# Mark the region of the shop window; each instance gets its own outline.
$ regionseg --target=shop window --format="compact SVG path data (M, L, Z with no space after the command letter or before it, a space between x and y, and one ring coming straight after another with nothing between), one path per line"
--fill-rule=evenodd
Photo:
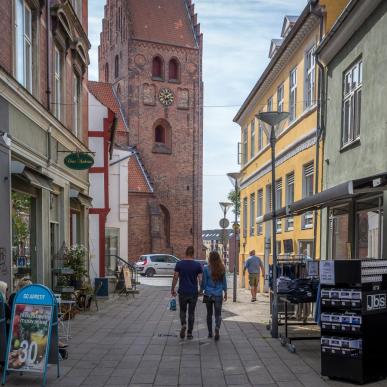
M81 219L80 212L72 210L71 209L70 218L70 244L73 245L77 245L81 244Z
M341 207L329 210L328 237L328 259L347 259L351 257L351 251L349 237L349 209L347 205Z
M14 280L14 284L17 285L18 280L24 277L28 277L35 281L36 277L36 224L33 219L36 219L36 199L29 195L18 192L12 192L12 264L13 262L12 272Z
M120 255L120 230L116 228L106 228L105 231L105 275L110 276L115 276L116 274L117 265L118 261L116 257Z
M15 50L16 78L28 91L32 92L33 64L33 37L32 30L33 24L32 11L28 4L28 2L24 0L16 0L15 15L15 37L16 41Z
M344 75L343 105L342 134L342 146L345 146L359 139L360 137L361 102L362 96L362 60L360 60L349 69Z
M152 78L160 80L163 80L164 78L163 74L164 64L162 58L159 56L157 56L153 58L152 65Z
M179 80L179 62L177 61L178 60L174 58L169 61L169 81L176 82L180 81Z

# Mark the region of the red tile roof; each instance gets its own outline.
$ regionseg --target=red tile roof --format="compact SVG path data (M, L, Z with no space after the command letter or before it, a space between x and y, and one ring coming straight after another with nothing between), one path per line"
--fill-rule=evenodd
M136 193L152 193L152 190L142 169L136 155L135 154L130 157L128 164L128 188L129 192Z
M191 19L188 12L186 0L128 0L131 17L131 21L133 38L150 41L169 44L186 47L196 48L197 44L195 40L195 35Z
M112 84L102 82L88 81L88 88L91 94L93 94L96 99L102 104L108 108L115 113L118 120L117 125L117 132L128 132L121 112L120 106L116 97L114 93Z

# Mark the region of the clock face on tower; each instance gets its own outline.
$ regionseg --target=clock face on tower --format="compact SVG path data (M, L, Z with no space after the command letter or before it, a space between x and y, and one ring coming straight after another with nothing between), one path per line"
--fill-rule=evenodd
M160 90L159 95L159 101L165 106L171 106L174 101L174 97L173 93L170 89L166 88L164 88Z

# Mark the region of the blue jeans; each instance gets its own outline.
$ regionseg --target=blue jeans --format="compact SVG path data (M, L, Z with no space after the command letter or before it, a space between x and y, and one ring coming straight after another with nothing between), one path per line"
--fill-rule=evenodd
M207 323L208 331L211 335L212 333L212 325L213 311L215 314L215 327L216 329L220 329L221 323L221 314L223 298L222 296L210 296L210 299L208 303L206 303L207 311Z

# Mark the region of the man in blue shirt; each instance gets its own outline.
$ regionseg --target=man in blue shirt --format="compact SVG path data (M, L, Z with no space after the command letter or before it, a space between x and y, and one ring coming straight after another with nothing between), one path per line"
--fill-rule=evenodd
M192 339L193 337L192 333L194 324L194 318L196 305L198 297L198 286L202 280L202 272L203 272L201 264L193 259L194 253L194 248L190 245L186 250L186 257L175 265L175 271L172 283L171 294L174 298L176 295L175 286L179 280L179 287L178 291L179 297L180 317L181 323L180 338L184 339L187 328L187 321L186 317L187 313L187 306L188 308L188 324L187 339Z
M258 288L260 276L260 272L262 269L263 276L265 275L264 270L263 264L261 259L255 255L255 250L251 250L249 254L249 258L246 260L245 265L243 271L243 276L247 270L249 274L249 282L252 298L251 302L256 302L256 296Z

